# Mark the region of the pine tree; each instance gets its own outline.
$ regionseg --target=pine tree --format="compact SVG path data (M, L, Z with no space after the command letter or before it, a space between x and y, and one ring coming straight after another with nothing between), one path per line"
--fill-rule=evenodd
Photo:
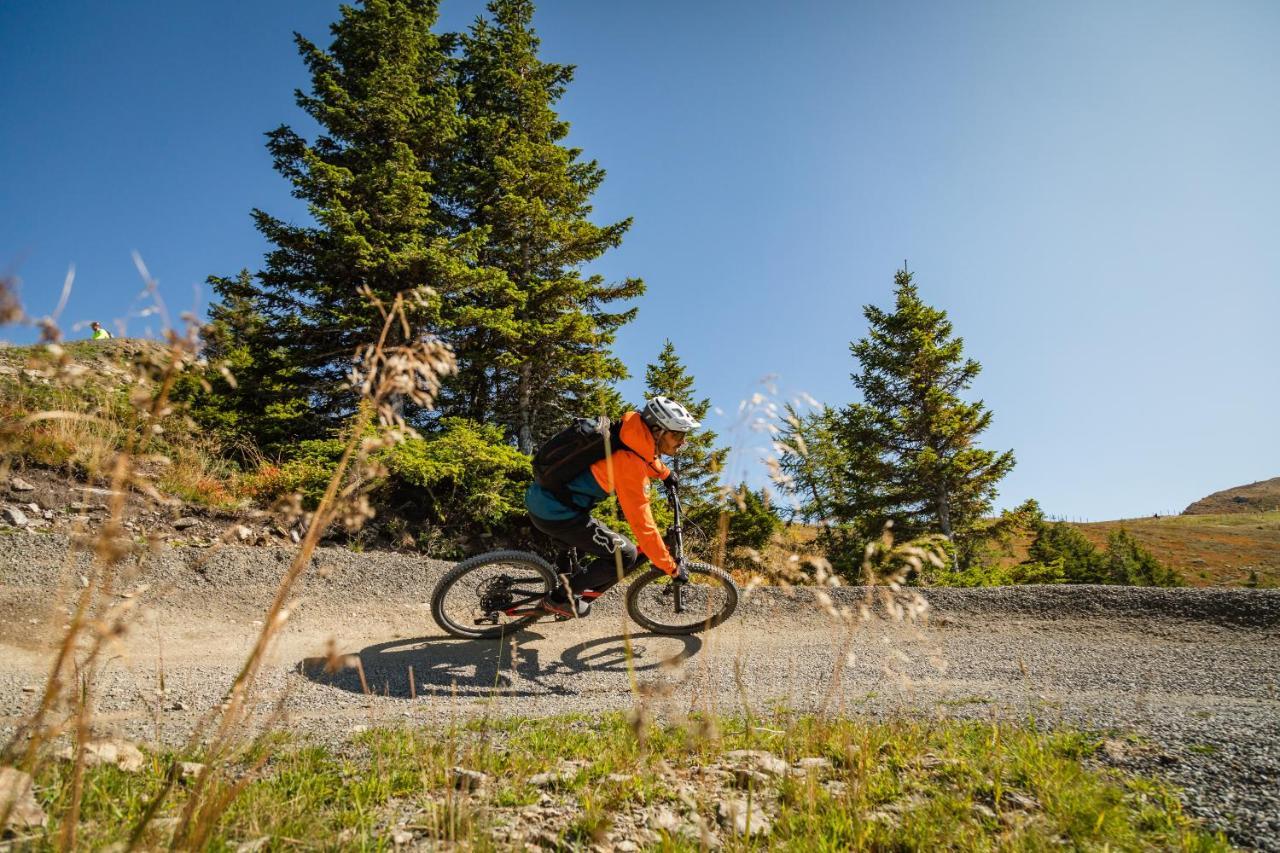
M311 74L311 94L296 92L297 103L323 130L311 144L285 124L266 134L276 170L293 184L293 194L308 203L314 224L290 224L259 209L252 212L257 227L273 246L257 279L210 279L222 303L221 311L254 321L226 326L234 339L228 343L252 353L255 362L240 381L251 385L242 398L270 408L289 425L290 438L323 434L349 413L353 397L343 388L354 348L372 339L382 320L362 293L364 287L388 303L398 292L425 285L435 288L438 299L415 310L413 334L440 334L452 305L468 303L455 297L495 286L492 275L468 262L478 247L476 237L450 219L433 193L443 164L453 157L460 128L450 39L431 32L437 16L436 0L369 0L357 6L343 6L340 20L331 27L333 42L326 51L296 33L296 44Z
M717 433L703 427L690 434L670 465L679 477L682 502L690 514L697 515L713 507L718 507L723 503L719 499L719 476L728 450L716 448ZM694 386L694 380L681 362L671 341L666 339L657 361L646 366L646 397L664 396L683 404L697 420L704 421L711 407L710 400L706 398L699 399Z
M205 376L208 394L190 388L190 409L192 416L236 454L249 462L254 456L253 448L258 446L279 447L290 443L297 433L296 425L305 418L308 408L306 399L297 395L298 371L288 362L289 352L283 348L255 349L254 344L263 341L265 318L255 307L253 295L256 291L250 271L243 270L233 279L216 279L222 299L210 307L210 322L203 330L205 345L203 354L209 367Z
M582 151L562 144L570 128L553 109L573 77L573 67L539 60L539 40L531 26L533 5L529 0L495 0L488 5L489 19L479 18L463 37L459 67L460 113L464 122L463 139L446 181L449 206L460 229L485 233L487 242L477 252L476 264L503 281L475 301L452 335L461 370L451 387L447 407L477 420L496 420L527 454L543 438L561 428L569 415L595 412L608 405L608 386L627 375L624 367L610 350L617 329L634 317L634 309L610 313L606 306L642 294L645 285L636 278L609 285L599 276L583 276L582 267L620 243L632 220L599 226L589 221L590 199L605 177L597 162L580 160Z
M1109 579L1107 568L1107 558L1075 527L1064 522L1049 522L1041 518L1034 525L1035 538L1029 547L1027 563L1047 565L1057 564L1061 566L1064 578L1070 583L1107 583Z
M891 313L868 304L863 310L870 327L867 337L850 345L861 369L851 377L863 399L842 409L836 427L836 439L855 480L846 487L846 499L833 511L839 519L855 522L867 533L891 519L899 541L927 533L939 533L954 541L974 533L990 510L998 483L1014 465L1013 451L997 453L974 445L993 417L981 401L968 403L959 398L982 368L975 360L963 358L963 339L953 336L953 328L945 313L922 302L910 273L903 269L895 275L896 303Z
M841 412L825 406L802 416L792 403L784 407L783 428L776 441L782 480L777 484L793 499L797 515L806 522L819 525L817 545L836 570L849 580L855 581L860 577L863 545L880 534L880 529L871 525L860 526L857 519L844 516L849 508L859 502L858 494L867 492L871 482L865 472L866 460L849 455L838 442Z
M1122 528L1109 534L1105 557L1107 578L1109 583L1143 586L1175 587L1184 585L1181 576L1174 570L1164 566L1128 532Z

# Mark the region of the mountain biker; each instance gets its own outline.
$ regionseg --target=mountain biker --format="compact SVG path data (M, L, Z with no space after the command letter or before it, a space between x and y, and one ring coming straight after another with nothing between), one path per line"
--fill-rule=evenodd
M569 581L576 600L574 604L562 583L545 598L541 606L547 612L564 617L588 615L592 601L617 582L619 554L623 576L630 573L647 558L656 567L682 580L685 576L672 557L655 524L650 507L648 487L650 477L663 480L669 488L675 485L676 476L657 456L675 454L690 431L701 425L683 405L661 395L648 400L642 410L629 412L622 417L619 437L623 446L615 448L611 458L601 459L569 481L561 497L568 496L571 506L534 481L526 491L526 505L535 528L595 559ZM592 508L615 491L625 517L639 542L633 543L589 515Z

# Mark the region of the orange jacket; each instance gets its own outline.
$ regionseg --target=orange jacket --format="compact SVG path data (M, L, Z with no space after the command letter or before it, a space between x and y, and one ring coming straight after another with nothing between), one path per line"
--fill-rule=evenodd
M658 568L669 573L675 572L675 563L658 530L651 511L648 486L650 476L665 480L670 474L670 469L658 459L655 440L648 426L644 424L638 412L632 411L624 415L620 432L621 440L631 452L623 450L593 464L591 471L597 483L607 494L616 492L624 516L634 532L640 551Z

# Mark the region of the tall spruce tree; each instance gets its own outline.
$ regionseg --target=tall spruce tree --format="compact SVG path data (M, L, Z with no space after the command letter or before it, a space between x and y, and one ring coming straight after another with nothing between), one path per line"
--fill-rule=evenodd
M502 284L472 261L478 244L473 234L449 217L435 196L437 175L455 154L460 128L450 39L431 32L437 17L436 0L368 0L356 6L343 6L340 20L331 26L332 44L326 51L296 33L296 44L310 72L311 93L296 92L297 103L323 130L312 143L284 124L266 135L276 170L293 184L293 195L308 202L313 224L291 224L258 209L252 212L258 229L274 246L256 280L246 276L210 279L222 305L214 310L230 337L223 345L248 354L240 369L241 397L273 415L267 441L321 434L349 413L353 397L343 389L353 350L373 338L382 318L360 291L365 287L388 303L397 292L428 284L437 291L437 299L414 310L415 334L439 334L451 321L452 306L484 302L471 294Z
M728 450L716 447L717 434L704 427L690 434L671 465L680 479L682 500L691 513L696 514L719 505L719 473L722 469ZM683 404L697 420L704 421L710 409L710 400L706 398L699 399L694 386L694 381L680 360L671 341L666 339L657 361L646 366L646 397L664 396Z
M863 310L871 328L865 338L850 345L861 370L851 376L863 399L842 409L834 434L844 458L855 466L857 478L834 513L844 521L855 521L867 534L892 519L899 539L936 532L956 541L978 531L982 518L990 513L997 485L1014 465L1013 451L998 453L974 445L993 417L981 401L968 403L959 398L981 370L979 363L963 356L963 339L953 336L953 328L945 313L922 302L911 274L904 269L895 274L896 302L891 313L868 304Z
M477 266L496 273L505 286L487 289L451 334L460 363L459 375L450 386L446 408L477 420L497 421L527 454L574 413L598 412L610 406L609 386L627 372L610 350L617 328L632 319L636 310L609 311L610 304L640 295L645 287L638 278L610 284L598 275L584 276L581 268L620 243L632 220L600 226L590 222L591 198L605 176L596 162L581 160L582 150L562 144L570 128L553 109L573 77L574 67L540 61L531 0L495 0L463 37L458 76L463 139L447 180L449 206L459 229L485 233L487 242L477 250Z

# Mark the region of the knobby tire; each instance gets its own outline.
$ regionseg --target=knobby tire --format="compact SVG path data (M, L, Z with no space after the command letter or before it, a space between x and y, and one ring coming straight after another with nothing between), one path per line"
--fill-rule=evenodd
M717 612L708 614L698 613L699 618L684 624L665 623L649 617L641 609L642 596L653 593L655 584L672 583L670 576L658 569L652 568L636 578L629 584L626 595L626 605L629 616L639 625L655 633L671 635L689 635L716 627L731 617L736 609L739 595L737 585L727 573L717 567L700 562L688 561L686 565L692 582L686 586L686 590L699 585L696 579L700 577L709 580L714 587L723 591L725 602Z
M487 628L460 623L448 617L444 607L447 596L460 579L475 571L490 565L510 565L524 572L535 573L541 577L548 591L554 588L557 581L554 570L543 558L533 553L520 551L495 551L478 555L459 563L441 578L433 593L431 604L433 618L442 630L454 636L467 639L494 639L508 635L539 618L541 614L534 614L505 623Z

